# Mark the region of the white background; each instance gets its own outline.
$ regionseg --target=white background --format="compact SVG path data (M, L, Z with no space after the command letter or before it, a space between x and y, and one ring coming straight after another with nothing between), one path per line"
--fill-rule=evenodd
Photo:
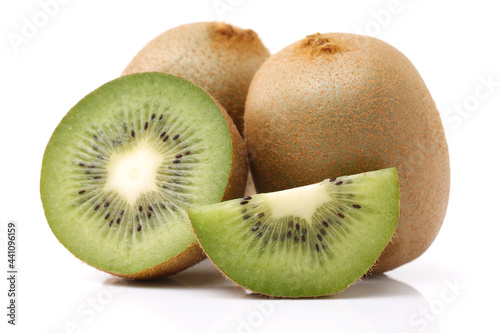
M11 332L143 332L155 329L168 332L315 332L319 330L341 332L475 332L498 331L498 266L500 218L492 212L500 200L498 169L500 109L500 21L493 0L459 1L411 0L315 1L214 0L186 1L145 0L137 1L60 0L48 16L41 5L56 0L2 1L0 5L0 73L1 147L0 164L1 222L0 277L7 275L6 226L9 219L18 223L18 326L7 325L7 278L0 283L0 326ZM438 105L447 135L451 156L452 185L449 209L440 233L430 249L417 260L374 279L360 282L341 294L314 300L271 300L250 295L222 277L207 261L164 281L145 283L126 282L96 270L74 258L55 238L47 225L39 196L39 183L42 155L52 132L67 111L82 97L99 86L119 76L132 57L150 40L167 29L187 22L223 20L241 27L255 29L272 53L310 34L318 32L357 32L381 38L403 52L417 67ZM27 35L26 22L36 23L39 27ZM12 43L12 37L25 38L21 44Z

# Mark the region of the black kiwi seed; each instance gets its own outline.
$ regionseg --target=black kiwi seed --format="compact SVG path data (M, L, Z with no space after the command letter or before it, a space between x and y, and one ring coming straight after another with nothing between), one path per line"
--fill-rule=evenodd
M107 207L109 206L109 202L107 200L104 205L104 207L108 208Z
M163 115L160 115L159 120L160 122L163 118Z
M163 138L165 136L166 132L162 132L160 135L160 138Z
M317 234L317 239L318 237L319 241L322 241L323 240L321 235Z
M361 206L357 204L353 204L355 205L353 205L351 206L357 209L360 209L361 207Z
M304 242L306 241L306 236L304 234L301 236L302 242Z
M85 166L85 164L81 162L77 165L84 167L82 166Z
M162 141L165 142L169 137L169 135L166 135L163 139Z
M142 205L140 205L139 204L138 209L141 213L143 210L143 209Z
M151 117L151 120L154 120L155 118L155 114L153 113Z
M131 137L135 137L135 133L132 129L131 132Z
M121 218L117 218L116 220L116 224L119 224L121 222Z
M86 190L81 190L77 193L80 194L82 194L86 192Z
M191 152L192 151L187 151L183 154L185 155L189 155Z
M112 225L114 221L114 219L110 221L109 226L113 226Z
M291 233L292 235L291 231L288 231L287 233L287 237L290 238L291 238Z
M296 230L300 230L300 227L299 223L296 223L295 228L296 226Z
M177 159L182 157L184 155L180 154L178 154L174 157L176 158L177 158Z
M258 218L262 218L265 214L266 213L259 213L258 216Z
M148 122L146 122L144 126L144 130L147 130L148 126Z
M344 214L340 213L337 214L342 218L345 218Z
M98 210L100 207L100 205L96 205L94 208L94 210Z
M141 231L142 227L141 224L138 224L137 229L138 232Z
M252 231L257 231L259 228L259 226L254 226L252 229Z
M151 212L148 211L147 214L148 219L150 219L152 215Z
M172 162L175 164L181 163L180 162L180 160L177 159Z
M250 196L245 196L244 195L243 200L250 200L253 198Z
M124 210L121 210L120 212L120 216L123 216L124 212Z
M329 227L329 224L325 221L322 222L325 227Z
M241 201L240 204L243 205L248 203L250 201L245 200L243 201Z
M175 140L179 138L179 134L177 134L171 139Z
M243 220L245 220L251 217L250 216L248 213L247 215L243 216Z
M148 210L153 211L153 209L151 205L148 205Z
M343 181L337 181L339 182L335 183L335 185L339 185L343 184Z
M334 178L330 178L329 181L330 182L332 182L336 180L335 176Z
M315 244L315 245L317 252L319 252L319 248L318 244Z
M106 220L110 217L110 213L108 212L105 216L104 220L105 219Z

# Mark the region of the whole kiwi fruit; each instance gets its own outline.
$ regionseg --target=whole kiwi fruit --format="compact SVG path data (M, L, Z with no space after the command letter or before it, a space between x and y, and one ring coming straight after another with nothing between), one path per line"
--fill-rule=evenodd
M252 174L258 192L276 191L317 182L327 178L396 166L400 179L401 194L400 217L395 235L371 272L380 273L393 269L418 257L431 245L441 227L448 204L450 181L450 169L447 142L438 110L423 80L413 65L399 50L376 38L346 33L317 33L292 44L270 57L260 68L252 81L246 101L244 134L249 152Z
M243 133L243 117L245 101L249 85L254 74L261 65L270 55L269 51L264 45L258 35L252 29L245 30L229 24L220 22L197 22L179 26L166 31L152 40L137 54L123 71L123 75L134 73L158 71L167 73L182 77L191 81L200 86L221 103L235 123L241 134Z

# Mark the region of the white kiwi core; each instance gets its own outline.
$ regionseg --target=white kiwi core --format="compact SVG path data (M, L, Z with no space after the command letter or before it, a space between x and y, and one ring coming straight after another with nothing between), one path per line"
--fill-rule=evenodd
M331 199L321 183L318 183L298 188L263 194L272 208L272 216L278 218L292 216L300 217L306 220L310 220L317 209L319 207Z
M133 205L139 197L143 194L157 190L156 179L157 171L163 159L161 155L151 149L147 143L143 142L135 147L130 151L114 155L110 158L110 162L108 168L108 177L104 188L105 190L114 191L121 195L124 200Z

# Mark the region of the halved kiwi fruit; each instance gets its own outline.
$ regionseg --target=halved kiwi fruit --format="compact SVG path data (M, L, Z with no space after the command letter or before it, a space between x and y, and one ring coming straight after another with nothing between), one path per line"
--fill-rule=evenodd
M116 275L131 278L150 278L174 273L198 262L204 258L190 226L186 209L194 205L202 205L242 196L245 188L248 167L244 143L235 126L223 108L201 88L185 79L162 73L142 73L125 76L107 83L85 97L71 109L54 131L44 154L41 177L41 197L48 222L53 232L62 244L77 257L95 267Z
M287 297L309 297L333 294L344 289L365 274L376 261L394 233L399 215L399 184L395 167L381 170L349 176L327 179L319 183L277 192L265 193L201 207L189 208L188 213L195 233L205 253L222 272L238 284L258 294Z

